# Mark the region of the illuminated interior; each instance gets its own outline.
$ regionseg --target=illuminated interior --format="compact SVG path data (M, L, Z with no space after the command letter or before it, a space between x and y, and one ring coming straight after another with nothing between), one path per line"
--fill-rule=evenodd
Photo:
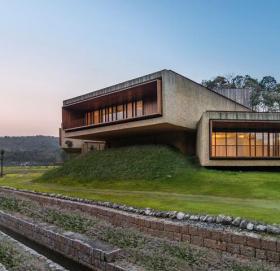
M276 132L217 132L212 132L211 141L211 157L233 157L239 158L252 157L280 157L280 133Z
M158 117L162 115L162 99L161 80L157 78L156 80L120 90L105 94L101 93L95 97L63 106L62 111L62 128L69 131L92 128L103 126L111 125L111 124Z
M144 114L143 100L136 100L138 101L134 101L126 103L119 104L117 105L104 107L93 111L87 112L85 113L84 118L84 125L88 125L111 122L115 121L120 120L138 117L143 116Z

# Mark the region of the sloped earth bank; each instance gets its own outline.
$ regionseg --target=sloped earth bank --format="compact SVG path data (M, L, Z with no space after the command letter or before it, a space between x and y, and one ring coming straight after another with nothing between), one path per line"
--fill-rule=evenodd
M65 271L67 270L55 263L15 240L4 233L0 231L0 271L36 271Z
M75 212L56 208L57 207L46 206L42 207L34 201L27 200L19 196L13 197L0 193L0 210L7 212L31 222L42 223L56 228L56 230L72 232L72 234L78 234L83 237L96 242L100 241L114 247L118 248L122 251L115 262L126 270L146 270L165 271L212 270L250 271L257 270L280 270L278 267L255 261L251 261L231 256L226 253L222 253L208 249L199 248L184 242L169 241L144 234L132 229L125 229L113 226L107 222L84 214L78 211ZM13 258L17 258L16 254Z

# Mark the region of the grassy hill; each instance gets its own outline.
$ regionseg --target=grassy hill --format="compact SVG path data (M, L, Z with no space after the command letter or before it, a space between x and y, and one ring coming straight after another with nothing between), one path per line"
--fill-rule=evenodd
M5 165L17 165L26 163L29 164L47 164L56 162L61 161L61 151L59 146L59 142L57 137L45 136L29 136L11 137L5 136L7 137L0 137L0 149L5 150Z
M131 147L111 149L101 152L89 153L86 155L75 158L65 163L64 166L48 172L41 179L52 183L53 182L64 179L71 180L84 183L99 180L144 180L165 179L176 175L180 169L184 169L189 164L184 156L176 151L162 146L144 146L138 147Z
M25 174L8 174L0 181L0 185L7 185L24 189L30 189L45 192L65 194L71 196L99 200L116 202L139 207L148 207L165 210L180 210L188 212L216 214L222 213L235 216L240 216L272 223L280 223L280 174L276 172L248 172L208 169L198 166L191 158L187 158L175 150L161 146L139 146L114 149L109 149L105 151L92 153L78 157L65 163L62 167L50 170L42 175L37 172L30 171Z

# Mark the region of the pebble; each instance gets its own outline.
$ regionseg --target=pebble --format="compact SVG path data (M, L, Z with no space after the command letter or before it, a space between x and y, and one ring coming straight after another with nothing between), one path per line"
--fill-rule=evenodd
M240 228L245 229L247 228L248 221L246 220L242 220L240 223Z
M237 226L239 226L242 220L240 217L236 217L232 222L232 225Z
M249 222L246 227L248 231L249 229L251 232L254 228L254 224L250 222Z
M185 215L183 212L178 212L176 216L177 219L180 220L184 219Z

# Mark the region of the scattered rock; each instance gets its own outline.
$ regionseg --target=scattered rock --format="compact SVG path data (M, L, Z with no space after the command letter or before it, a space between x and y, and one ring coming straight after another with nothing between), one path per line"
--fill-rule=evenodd
M179 220L183 220L185 216L186 215L182 212L178 212L176 216L177 219Z
M254 228L254 224L250 222L249 222L246 227L246 229L252 231Z
M255 230L257 232L266 232L274 234L280 234L280 225L266 225L246 220L239 217L234 218L230 216L226 216L221 214L217 216L188 214L183 212L171 211L156 211L149 208L144 209L132 207L133 206L120 205L115 203L90 200L83 199L66 196L59 194L39 192L8 187L2 187L3 188L12 191L19 191L23 192L36 194L78 202L79 202L112 208L143 215L182 220L186 220L199 221L207 223L216 223L226 225L230 225L251 231ZM168 179L172 177L171 175L167 175Z
M172 219L175 219L177 215L177 212L175 211L172 211L168 212L168 217Z
M261 232L265 232L267 230L267 226L263 225L259 224L261 225L256 225L255 228L256 231Z
M207 222L208 215L204 216L200 216L200 221L205 222Z
M248 221L246 220L242 220L240 223L240 228L245 229L247 228Z
M194 221L198 221L199 220L199 216L197 215L191 215L189 219Z
M238 227L240 224L242 220L240 217L236 217L232 222L232 226L233 225Z
M280 234L280 228L277 227L272 225L268 225L267 228L267 232L269 233L276 234Z
M216 219L217 224L218 223L222 223L224 221L225 217L224 215L218 215Z
M230 216L224 216L223 221L222 219L222 224L226 225L230 225L233 220L234 219Z
M151 211L152 212L150 208L146 208L144 213L146 214L144 215L151 215Z
M216 222L216 218L212 216L208 216L206 220L206 222L211 223L212 223Z

